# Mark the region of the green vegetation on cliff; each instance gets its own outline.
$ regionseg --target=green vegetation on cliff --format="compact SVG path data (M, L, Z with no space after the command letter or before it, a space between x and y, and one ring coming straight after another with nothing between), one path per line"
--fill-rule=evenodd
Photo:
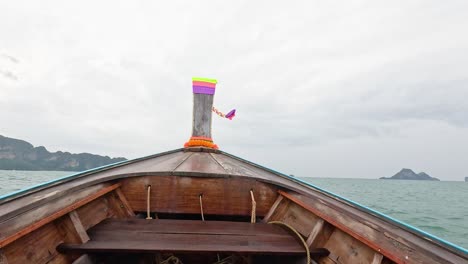
M49 152L44 146L35 147L31 144L25 141L6 137L0 135L0 170L50 170L73 171L81 171L117 162L127 160L124 158L111 158L107 156L103 156L86 153L74 154L67 152L57 151L59 152Z

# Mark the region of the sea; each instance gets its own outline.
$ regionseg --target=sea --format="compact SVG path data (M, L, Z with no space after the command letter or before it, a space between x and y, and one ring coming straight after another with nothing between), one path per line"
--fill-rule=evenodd
M464 248L468 250L468 182L434 181L417 181L337 178L299 178L321 188L378 211L429 233ZM0 196L41 183L72 174L72 172L54 171L14 171L0 170Z

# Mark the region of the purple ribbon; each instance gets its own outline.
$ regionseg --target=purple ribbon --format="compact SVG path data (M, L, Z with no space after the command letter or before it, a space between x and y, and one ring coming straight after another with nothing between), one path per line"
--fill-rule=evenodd
M193 86L193 93L200 94L207 94L211 95L215 94L215 88L202 86Z
M235 117L236 109L231 110L227 115L226 113L225 117L231 120Z

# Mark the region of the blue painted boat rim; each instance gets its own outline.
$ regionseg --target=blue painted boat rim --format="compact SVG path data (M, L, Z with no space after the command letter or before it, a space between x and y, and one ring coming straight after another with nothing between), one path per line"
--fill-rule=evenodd
M355 206L360 209L364 211L385 219L394 223L400 226L402 226L418 234L423 236L427 239L431 240L435 240L447 246L456 250L460 251L465 254L468 254L468 250L462 247L445 240L441 238L435 236L409 224L403 222L399 220L380 212L356 202L324 189L303 180L282 173L274 170L254 163L231 154L221 151L224 154L232 157L252 165L288 179L295 182L320 191L340 200L344 201Z
M11 193L5 194L0 196L0 204L4 202L7 199L19 198L21 195L29 192L38 191L51 186L66 182L83 177L87 175L92 174L103 171L109 169L119 167L136 162L145 160L161 156L178 152L183 150L183 148L173 150L156 154L146 156L129 160L122 161L98 167L68 175L51 180L43 183L37 184L27 188L18 190Z
M251 165L292 181L319 191L337 199L348 203L363 211L384 219L424 237L425 239L434 240L442 244L465 254L468 254L468 250L450 242L435 236L420 229L389 216L373 209L329 191L326 190L303 180L290 176L269 168L260 165L223 151L218 151L219 153ZM169 151L115 163L99 167L69 175L39 184L7 194L0 196L0 204L6 202L5 200L21 197L22 195L27 193L41 190L48 187L86 176L92 174L113 168L119 167L133 163L157 157L182 151L184 151L184 148L181 148Z

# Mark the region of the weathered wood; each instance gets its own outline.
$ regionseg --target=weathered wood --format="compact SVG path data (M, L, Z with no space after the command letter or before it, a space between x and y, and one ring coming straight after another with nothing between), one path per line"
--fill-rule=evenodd
M262 220L264 222L268 222L270 219L272 215L275 211L283 199L283 197L282 195L278 195L278 196L273 205L272 205L267 213Z
M0 240L4 239L8 236L14 234L19 231L27 227L44 218L49 216L58 211L91 195L96 193L102 189L106 187L110 186L110 184L98 184L77 191L69 193L67 196L58 198L40 206L27 211L13 217L0 222Z
M23 223L16 219L11 219L8 221L0 223L0 227L2 227L2 238L0 241L0 247L3 247L23 236L28 234L37 229L66 214L88 203L105 194L114 190L120 186L120 184L116 184L104 188L78 201L66 206L59 210L47 216L42 218L38 218L33 216L28 216L32 218L22 216L24 220L35 221L35 222L23 228L24 229L17 230L17 226L22 224L24 227L24 221ZM63 205L61 200L57 205ZM10 233L16 229L16 233ZM73 199L69 197L68 201Z
M128 201L123 193L120 188L117 188L115 191L119 198L129 217L130 216L135 216L135 214L130 205Z
M398 263L407 263L411 262L422 263L464 263L464 259L447 251L434 248L432 252L427 250L434 246L415 237L412 234L391 226L368 214L353 212L349 210L340 210L342 207L329 200L314 199L298 194L279 191L285 197L317 215L337 228L354 237L356 241L360 241L377 252L379 252L390 259ZM411 240L417 240L418 243L412 245ZM426 248L421 248L423 242ZM409 257L412 260L408 261Z
M382 260L381 264L396 264L396 262L394 262L384 256Z
M84 174L72 179L62 180L55 184L64 183L60 185L43 187L0 201L0 223L21 215L21 219L31 210L45 205L59 197L65 197L77 190L102 182L122 178L145 175L181 175L197 177L233 177L250 179L275 184L275 189L279 187L300 193L304 197L319 204L310 206L320 208L324 207L331 210L323 213L333 219L336 213L352 220L348 228L350 234L358 240L361 233L364 242L372 245L377 252L380 248L382 253L394 261L405 261L407 256L416 261L423 262L428 259L435 259L431 262L450 263L465 262L468 258L465 254L438 241L425 236L377 215L373 215L358 206L319 190L312 188L254 164L222 152L216 153L209 153L225 172L221 174L213 174L210 170L212 166L201 166L195 171L191 170L190 166L185 166L183 171L174 171L184 165L185 160L190 154L180 150L162 155L157 155L141 159L126 166L114 168L85 176ZM41 217L33 217L34 221ZM9 230L17 230L16 226ZM3 236L3 227L0 227ZM22 195L25 197L16 198ZM380 243L382 239L385 243Z
M59 233L57 235L62 238L63 242L70 243L83 243L89 240L89 238L86 233L80 222L77 222L77 219L71 220L75 217L71 215L76 215L76 211L72 211L72 212L58 219L53 222L55 225ZM73 255L70 256L72 260L79 256Z
M115 215L115 217L120 218L126 218L131 216L125 207L122 203L115 191L105 196L108 201L108 205Z
M206 137L211 138L211 129L212 115L213 99L213 95L203 94L194 94L193 101L193 117L192 136L197 137Z
M277 197L276 187L250 179L238 178L211 178L189 177L157 176L147 176L135 178L125 179L122 182L122 190L133 210L142 212L146 211L147 202L146 197L146 186L152 185L150 203L152 212L165 213L181 213L200 214L199 195L203 194L204 215L250 215L251 211L251 205L250 190L253 189L255 193L262 194L257 197L257 215L262 216L266 214Z
M323 219L319 219L316 223L308 237L306 243L310 248L318 236L320 232L322 232L325 222Z
M182 173L186 171L198 172L209 171L216 174L221 174L225 173L224 168L219 164L217 162L212 156L202 152L198 153L196 152L189 157L179 166L173 171L178 172Z
M85 243L86 242L90 239L76 211L71 211L68 215L77 233L81 243Z
M72 263L73 264L94 264L95 262L93 257L87 254L84 254L81 256Z
M321 229L313 240L311 244L310 245L311 248L314 248L323 247L329 239L332 233L334 232L335 228L335 227L327 222L324 221L323 225Z
M91 240L83 245L73 244L62 244L57 248L62 252L75 252L79 253L100 252L124 252L143 253L164 251L171 252L230 252L263 254L261 253L278 254L305 254L304 250L301 244L285 230L277 226L261 223L254 224L243 222L204 221L185 220L161 220L129 219L124 220L108 219L91 229L89 233ZM324 254L325 250L317 250L313 252Z
M109 204L108 194L95 200L78 209L77 208L77 212L83 225L85 230L87 230L108 218L116 217L115 211L113 209Z
M309 211L304 209L300 206L288 200L283 199L283 201L278 207L276 211L272 215L270 219L272 221L280 221L290 225L296 229L300 234L306 237L308 236L315 225L315 223L321 219Z
M113 232L117 230L125 232L130 231L149 233L174 234L195 234L200 233L214 235L232 235L241 234L247 236L263 235L268 236L289 236L280 226L265 224L254 224L243 222L217 221L206 221L163 219L147 221L143 221L146 219L139 219L133 218L131 219L107 219L103 221L98 225L89 230L89 234L92 238L98 236L100 232Z
M232 253L293 255L301 255L305 254L302 247L298 247L288 242L284 242L282 239L257 236L248 237L248 241L242 236L226 236L221 239L217 237L215 242L213 237L209 235L192 235L188 241L186 235L161 235L156 236L157 240L152 239L148 237L148 240L127 240L125 244L118 241L90 241L85 244L60 244L57 249L61 252L66 253L127 253L154 253L158 252L207 253L219 252ZM314 249L309 251L311 255L322 256L330 254L326 248Z
M383 255L379 253L375 252L377 253L374 253L374 256L372 261L371 264L381 264L383 259Z
M63 237L54 223L49 223L33 231L27 235L20 238L14 241L5 247L3 249L5 255L10 263L58 263L63 264L71 262L71 256L60 254L55 250L57 246L64 241L64 237Z
M58 198L66 196L78 190L101 183L125 177L147 175L150 171L154 175L169 175L180 162L183 159L192 153L184 153L182 148L174 151L170 151L138 159L128 166L111 166L107 169L98 170L94 173L90 172L80 174L75 177L66 178L44 186L35 188L13 196L0 200L0 223L8 219L32 209L48 203Z
M326 243L324 247L326 248L336 256L337 256L338 263L371 263L373 259L375 251L359 241L338 229L335 229L329 240Z
M8 264L8 260L4 253L3 252L3 251L0 247L0 264Z

